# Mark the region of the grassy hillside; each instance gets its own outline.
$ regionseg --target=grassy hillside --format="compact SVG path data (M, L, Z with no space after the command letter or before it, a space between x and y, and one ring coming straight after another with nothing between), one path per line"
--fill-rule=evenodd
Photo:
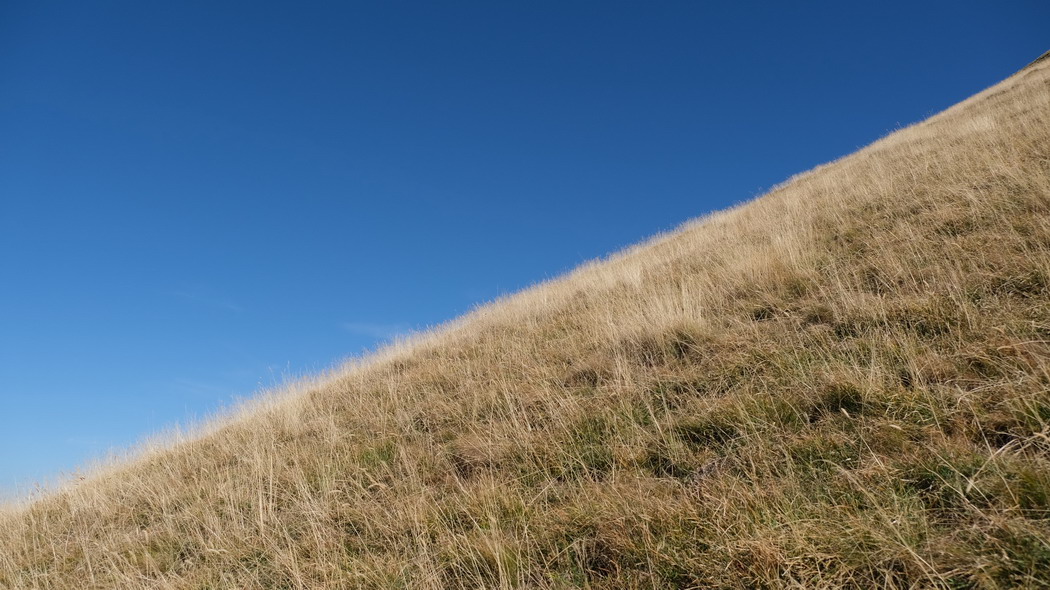
M0 588L847 588L1050 588L1050 61L1045 60L939 115L799 177L751 203L689 223L671 234L479 310L454 324L311 383L307 381L194 439L151 451L0 518Z

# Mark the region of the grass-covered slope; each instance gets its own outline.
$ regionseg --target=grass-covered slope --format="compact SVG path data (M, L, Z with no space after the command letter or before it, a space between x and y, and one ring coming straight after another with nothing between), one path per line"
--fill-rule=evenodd
M1050 586L1050 62L1042 61L960 105L803 176L746 205L690 223L678 231L478 311L460 322L269 402L200 436L102 472L0 519L0 588L633 588L884 587L1005 588Z

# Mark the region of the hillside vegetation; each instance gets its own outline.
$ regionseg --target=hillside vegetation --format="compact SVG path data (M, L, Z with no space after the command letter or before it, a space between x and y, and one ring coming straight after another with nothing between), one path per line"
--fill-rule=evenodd
M203 433L98 472L0 518L0 587L7 588L998 588L1050 588L1050 61L1044 60L959 105L795 179L750 203L691 222L670 234L478 310L447 326L317 380L300 383Z

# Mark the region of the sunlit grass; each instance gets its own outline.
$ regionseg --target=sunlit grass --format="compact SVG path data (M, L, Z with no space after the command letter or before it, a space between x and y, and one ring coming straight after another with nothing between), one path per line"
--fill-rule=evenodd
M321 378L302 382L188 435L160 445L0 516L0 588L761 588L1035 588L1050 585L1050 64L1044 61L932 119L895 133L847 158L806 173L751 203L695 221L650 242L478 310L469 316Z

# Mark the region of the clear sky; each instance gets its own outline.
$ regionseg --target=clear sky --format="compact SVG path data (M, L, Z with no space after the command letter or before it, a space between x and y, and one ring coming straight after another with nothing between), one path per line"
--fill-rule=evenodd
M1000 81L1050 47L1050 3L1044 2L419 2L45 2L9 0L0 3L0 491L73 469L84 460L294 375L315 372L404 332L448 320L502 293L512 292L703 214L751 198L793 174L838 157Z

